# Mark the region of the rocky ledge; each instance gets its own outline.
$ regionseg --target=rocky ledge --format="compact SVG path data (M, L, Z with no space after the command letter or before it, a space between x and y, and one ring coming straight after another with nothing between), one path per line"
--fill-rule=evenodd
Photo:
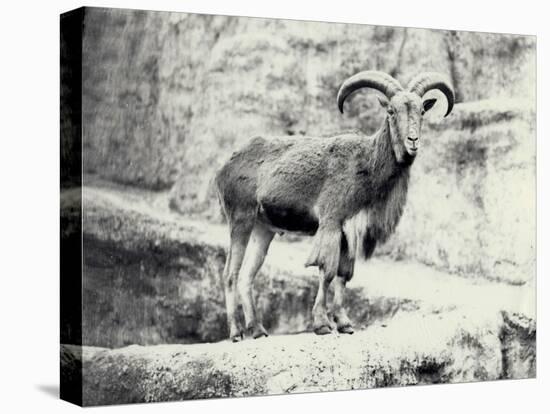
M475 315L456 309L443 314L405 313L398 314L388 323L375 323L368 328L353 335L337 335L317 336L311 333L292 335L280 335L237 343L226 341L208 344L140 346L136 345L112 350L103 348L64 346L62 351L65 356L62 360L74 363L65 367L67 374L80 366L74 362L75 356L83 354L83 405L99 405L274 394L326 391L423 384L448 383L515 378L529 378L535 376L535 324L515 314Z

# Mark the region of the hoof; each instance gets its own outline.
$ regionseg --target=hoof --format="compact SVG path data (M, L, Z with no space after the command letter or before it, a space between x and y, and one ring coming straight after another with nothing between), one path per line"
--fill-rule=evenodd
M253 339L257 339L263 337L268 337L268 334L264 327L260 324L259 324L252 329L252 337Z
M314 328L314 330L315 334L320 335L324 335L332 333L332 330L330 326L328 325L324 325Z
M344 326L338 327L338 331L339 333L348 334L353 334L354 332L354 330L352 326L350 325L346 325Z
M264 331L260 331L258 332L254 332L252 336L253 336L253 339L257 339L263 337L268 337L269 335Z
M261 323L256 323L248 326L246 330L247 336L251 336L253 339L257 339L263 337L267 337L268 335L267 331L265 329Z
M233 343L240 342L245 338L243 336L241 332L241 334L239 334L231 336L231 340Z

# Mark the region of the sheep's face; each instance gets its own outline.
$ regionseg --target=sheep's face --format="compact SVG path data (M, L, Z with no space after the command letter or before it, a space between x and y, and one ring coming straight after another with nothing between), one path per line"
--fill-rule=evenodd
M419 149L422 118L425 112L432 108L437 99L427 99L423 101L417 94L409 92L399 92L389 100L381 98L380 101L387 111L393 148L398 162L412 162L416 156Z

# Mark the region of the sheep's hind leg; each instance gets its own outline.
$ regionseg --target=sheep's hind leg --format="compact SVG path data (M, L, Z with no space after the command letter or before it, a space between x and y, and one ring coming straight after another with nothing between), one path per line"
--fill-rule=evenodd
M226 306L229 331L229 337L233 342L237 342L243 339L243 331L237 319L237 305L236 288L238 281L239 272L241 267L254 222L254 215L250 217L245 217L241 220L232 223L230 233L230 246L224 270L223 276Z
M247 249L238 282L238 289L241 297L245 320L247 333L250 333L254 339L268 335L261 322L261 318L258 316L253 295L253 282L256 275L263 263L274 234L269 228L257 222L254 227Z

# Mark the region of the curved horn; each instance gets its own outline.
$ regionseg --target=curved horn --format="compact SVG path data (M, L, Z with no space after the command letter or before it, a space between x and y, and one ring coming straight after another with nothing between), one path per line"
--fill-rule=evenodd
M343 113L343 105L345 100L351 93L358 89L367 87L375 89L386 95L389 99L398 92L404 90L397 80L388 74L378 71L362 71L350 77L343 83L338 92L337 99L337 104L341 113Z
M439 73L433 72L426 72L419 75L412 79L408 87L409 91L417 94L421 97L430 90L437 89L445 95L448 103L448 108L445 116L447 116L451 111L454 105L455 97L453 88L445 76Z

